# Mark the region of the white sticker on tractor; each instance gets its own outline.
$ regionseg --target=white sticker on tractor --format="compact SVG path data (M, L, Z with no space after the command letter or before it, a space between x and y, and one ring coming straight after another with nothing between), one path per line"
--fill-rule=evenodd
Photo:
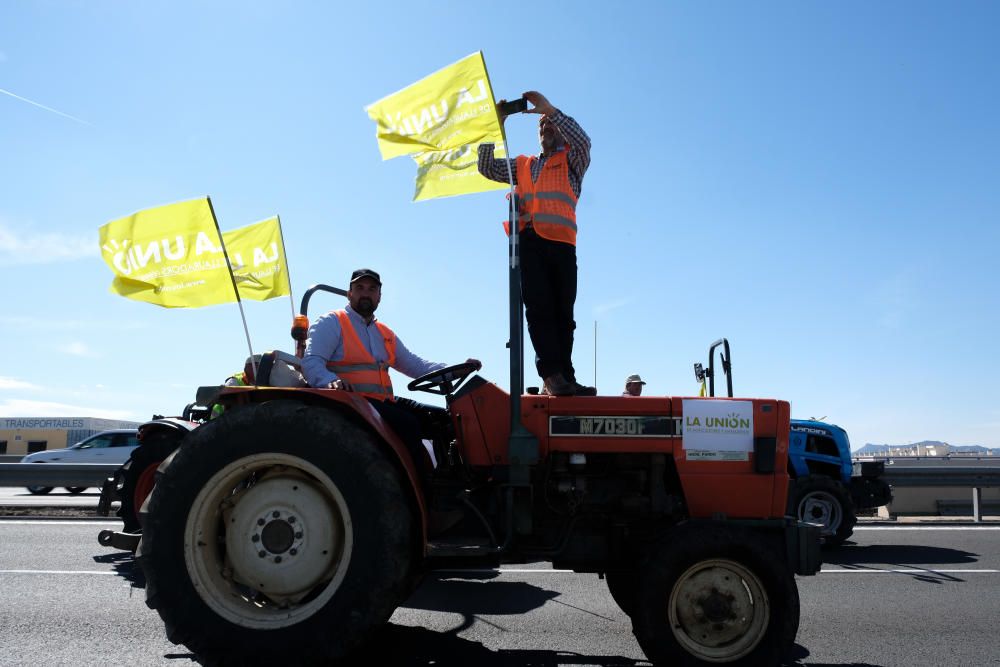
M683 402L683 447L689 460L704 460L747 461L753 448L753 403L749 401L737 401L686 399Z

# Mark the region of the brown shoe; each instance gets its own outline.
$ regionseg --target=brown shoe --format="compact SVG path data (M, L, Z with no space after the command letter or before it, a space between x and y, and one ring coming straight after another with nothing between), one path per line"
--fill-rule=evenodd
M567 381L561 373L556 373L543 379L544 389L547 394L554 396L570 396L575 395L575 388L573 384Z
M590 386L586 386L574 381L573 383L574 389L574 394L577 396L596 396L597 392L596 387Z

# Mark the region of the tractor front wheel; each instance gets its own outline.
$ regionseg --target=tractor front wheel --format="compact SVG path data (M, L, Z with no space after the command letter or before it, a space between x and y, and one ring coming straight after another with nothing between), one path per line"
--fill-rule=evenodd
M701 524L680 529L651 554L641 573L635 611L632 616L634 632L647 657L656 665L777 665L794 640L799 622L799 598L793 576L786 564L777 540L770 540L751 531L723 525L715 526Z
M162 616L169 641L186 645L203 663L262 664L307 664L336 661L365 640L375 628L386 621L405 596L419 539L412 500L398 472L381 451L374 436L335 411L286 401L276 401L229 411L188 435L173 458L163 465L148 504L138 558L147 579L147 604Z

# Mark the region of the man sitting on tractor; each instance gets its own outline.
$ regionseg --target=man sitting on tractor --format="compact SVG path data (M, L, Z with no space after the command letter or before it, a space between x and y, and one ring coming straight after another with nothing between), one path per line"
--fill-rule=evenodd
M446 367L444 363L430 362L409 351L391 329L373 316L381 300L381 282L379 274L370 269L362 268L352 272L348 294L349 303L345 308L322 315L310 327L304 356L301 365L304 378L313 388L328 388L354 392L365 397L408 448L419 470L426 476L429 461L421 442L423 438L433 438L438 426L448 421L444 409L403 398L395 397L388 371L390 367L409 377L415 378ZM466 363L480 364L477 360L469 358Z

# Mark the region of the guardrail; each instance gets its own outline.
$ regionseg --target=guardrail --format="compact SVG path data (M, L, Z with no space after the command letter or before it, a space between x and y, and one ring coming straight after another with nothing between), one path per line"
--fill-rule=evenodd
M972 487L973 518L975 522L982 522L982 489L1000 487L1000 457L855 457L854 462L875 461L884 461L885 469L881 478L891 485L901 487Z
M43 486L59 486L100 487L106 478L112 475L119 468L121 464L106 464L84 463L73 464L51 463L19 463L0 463L0 487Z

